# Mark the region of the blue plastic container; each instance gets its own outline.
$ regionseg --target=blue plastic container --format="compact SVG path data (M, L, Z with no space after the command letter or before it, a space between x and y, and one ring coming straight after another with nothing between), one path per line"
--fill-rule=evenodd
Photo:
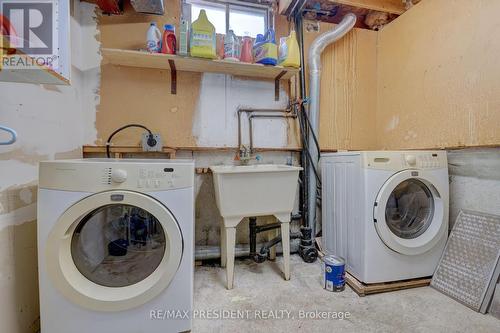
M270 65L274 66L277 65L278 51L277 45L275 41L275 34L273 29L269 29L265 35L259 34L257 36L253 47L254 57L256 63L260 63L266 65Z

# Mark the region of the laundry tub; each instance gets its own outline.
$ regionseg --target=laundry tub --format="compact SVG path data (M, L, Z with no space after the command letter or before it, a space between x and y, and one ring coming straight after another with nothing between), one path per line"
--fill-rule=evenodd
M274 215L281 224L281 229L284 263L284 276L287 281L290 277L289 264L289 228L290 216L293 210L298 183L298 177L301 167L283 165L261 164L245 166L211 166L214 181L216 200L224 224L221 228L221 266L227 268L227 289L233 288L234 253L236 226L246 217Z

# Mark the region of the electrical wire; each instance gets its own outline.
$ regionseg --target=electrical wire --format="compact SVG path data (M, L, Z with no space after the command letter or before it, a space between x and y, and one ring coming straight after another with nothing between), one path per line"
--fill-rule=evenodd
M117 129L109 136L106 142L106 152L107 158L110 158L110 146L112 138L118 133L123 130L131 127L135 127L144 129L149 133L148 140L148 145L152 146L156 146L156 141L152 132L152 131L143 125L139 124L128 124Z
M300 129L303 148L305 148L306 156L308 160L312 165L312 168L316 178L319 185L318 187L320 188L321 180L318 173L316 168L314 166L313 159L308 149L309 144L307 139L306 137L304 125L304 120L299 117L299 123ZM301 115L304 116L306 112L301 112Z

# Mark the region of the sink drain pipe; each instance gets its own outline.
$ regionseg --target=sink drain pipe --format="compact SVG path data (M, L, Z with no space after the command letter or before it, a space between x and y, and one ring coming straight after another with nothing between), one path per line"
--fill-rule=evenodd
M281 222L279 222L263 225L257 225L257 217L249 217L249 243L250 251L249 256L257 263L261 263L267 260L269 256L271 248L282 242L281 234L274 238L264 243L261 248L259 253L257 250L257 234L263 232L281 228ZM290 239L296 239L302 237L302 233L298 232L292 233L290 235Z
M349 12L335 28L322 34L316 38L310 46L308 63L309 73L309 108L308 116L310 124L308 135L308 150L311 157L311 161L308 165L307 169L308 187L307 214L313 240L316 236L316 221L317 199L319 190L316 175L318 172L318 165L320 154L319 148L315 143L319 129L319 114L321 67L321 54L328 45L337 41L349 32L355 26L357 16Z

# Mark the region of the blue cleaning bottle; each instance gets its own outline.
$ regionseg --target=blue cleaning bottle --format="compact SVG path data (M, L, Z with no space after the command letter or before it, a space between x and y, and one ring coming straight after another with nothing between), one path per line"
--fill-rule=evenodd
M257 36L253 47L254 55L255 62L258 63L275 66L277 63L278 54L278 50L277 45L275 41L275 34L273 29L268 29L265 35L259 34Z

